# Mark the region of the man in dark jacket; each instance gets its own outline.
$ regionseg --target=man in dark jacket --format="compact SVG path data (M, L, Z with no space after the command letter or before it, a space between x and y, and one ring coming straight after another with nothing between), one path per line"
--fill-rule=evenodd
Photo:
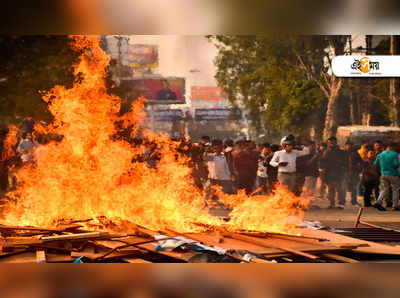
M338 209L344 209L345 201L345 192L343 186L343 179L346 169L346 153L338 147L337 143L337 139L334 137L329 138L327 143L328 147L320 159L319 169L320 173L324 178L328 187L328 198L330 202L329 208L331 209L335 208L335 197L338 193Z
M357 190L360 177L361 170L363 161L357 151L353 149L353 142L347 141L345 145L346 159L345 185L346 191L351 193L351 204L354 206L361 206L357 201L358 194Z
M374 165L375 155L374 151L370 150L367 154L367 158L363 161L362 178L362 182L364 189L364 207L371 207L371 196L374 189L375 191L375 201L378 197L380 192L376 192L376 185L380 186L379 185L379 178L378 167Z

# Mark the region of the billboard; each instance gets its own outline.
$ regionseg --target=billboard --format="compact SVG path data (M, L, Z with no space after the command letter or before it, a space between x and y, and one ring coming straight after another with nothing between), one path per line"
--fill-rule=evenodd
M129 61L129 65L134 68L158 68L158 46L154 45L138 44L132 44L134 45L129 45L127 53L127 60Z
M160 122L169 122L183 120L184 118L184 114L182 110L180 109L168 109L164 110L155 110L153 111L154 119L155 121ZM151 119L151 111L146 111L148 120L149 119Z
M191 99L197 101L221 101L226 100L226 96L222 89L220 87L214 86L192 86L191 89Z
M242 119L242 114L241 110L237 109L195 109L195 121L210 121L217 120L221 121L225 120L237 120Z
M142 79L124 80L124 84L136 90L143 96L147 99L149 103L160 104L185 104L185 78L145 78L147 79Z

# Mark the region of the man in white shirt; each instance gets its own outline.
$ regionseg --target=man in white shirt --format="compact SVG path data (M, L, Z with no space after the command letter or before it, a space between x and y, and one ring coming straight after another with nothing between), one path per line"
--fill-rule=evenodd
M270 162L270 165L274 167L278 167L278 180L281 185L285 185L292 192L294 192L296 188L296 157L303 156L309 154L309 150L306 146L301 150L294 149L294 142L290 139L285 138L282 143L283 150L275 152L273 157Z
M34 160L33 150L39 145L36 141L33 140L32 135L31 133L26 133L23 138L20 142L17 148L17 152L22 155L21 156L22 163L33 162Z
M221 186L224 193L233 194L233 182L232 175L231 171L229 167L227 158L223 151L223 143L219 140L215 140L212 145L214 152L210 153L206 153L204 160L207 162L209 183L211 185L217 185Z

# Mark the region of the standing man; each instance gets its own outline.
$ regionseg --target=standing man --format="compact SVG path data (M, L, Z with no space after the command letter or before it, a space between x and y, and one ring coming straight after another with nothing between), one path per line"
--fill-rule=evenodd
M318 166L319 155L316 150L316 146L314 141L310 141L308 146L309 154L299 158L298 158L297 162L302 161L303 167L302 171L305 177L304 186L302 192L303 196L315 196L316 194L317 179L319 175ZM299 164L298 169L299 171Z
M220 140L214 140L212 144L212 148L213 152L205 153L205 160L207 164L208 170L208 175L209 183L210 187L214 185L218 185L222 187L222 192L229 194L234 194L232 178L232 174L229 168L227 158L223 151L223 142ZM213 195L213 193L210 189L210 194Z
M275 152L273 157L271 161L270 160L270 165L274 167L278 167L278 180L281 185L285 185L293 194L296 190L296 161L297 157L309 154L309 151L307 147L305 147L301 150L294 150L294 143L291 138L286 138L282 140L282 144L283 150Z
M399 193L400 181L398 168L399 166L399 160L397 152L395 151L396 145L393 143L388 146L384 152L380 153L374 163L374 165L379 165L381 174L380 181L380 193L377 202L373 206L379 210L383 211L387 210L382 206L383 201L389 193L389 188L391 187L393 195L392 196L393 206L392 210L400 210L398 201L399 199Z
M373 147L374 149L375 155L377 156L384 151L384 147L382 141L380 140L376 140L374 143Z
M376 159L378 155L384 151L384 149L383 142L380 140L376 140L373 145L373 149L375 158ZM380 179L381 171L378 163L377 167L378 175L378 182L375 186L374 188L374 192L376 195L376 197L379 197L380 187ZM391 190L385 199L388 204L390 203L391 205Z
M345 201L345 192L343 186L343 178L345 173L346 167L346 153L338 147L336 137L330 137L327 142L327 150L323 153L321 159L320 157L319 171L323 179L326 183L328 188L328 197L330 204L329 209L335 209L335 201L336 193L338 196L338 209L344 209Z
M319 195L320 197L325 199L327 198L327 194L326 191L327 187L324 175L319 175ZM319 144L318 153L319 157L321 157L327 149L327 143L325 142L321 142L323 143ZM319 159L318 161L318 170L319 168Z
M245 189L247 195L249 195L253 192L256 178L257 174L258 164L258 155L254 148L254 144L250 141L245 141L242 145L241 150L233 156L233 167L238 176L238 180L237 185L238 189Z
M347 141L345 145L346 159L346 164L345 183L346 191L351 193L351 204L354 206L362 206L357 202L358 192L358 188L360 180L360 175L363 161L357 151L353 150L353 144L351 141Z
M262 189L261 190L261 194L268 194L269 192L270 186L268 182L268 173L269 157L272 157L273 153L271 150L270 146L267 142L261 146L261 150L260 155L258 161L257 182L257 187Z
M375 159L375 155L373 150L371 150L367 153L367 157L364 161L362 171L362 177L361 181L364 188L364 207L371 207L371 196L373 191L375 190L374 198L376 201L379 195L376 191L376 185L380 186L379 185L379 176L377 166L374 165Z

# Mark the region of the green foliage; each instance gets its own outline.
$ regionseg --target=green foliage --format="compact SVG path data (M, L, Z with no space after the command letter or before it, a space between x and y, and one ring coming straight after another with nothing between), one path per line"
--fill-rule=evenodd
M70 44L70 39L66 36L0 36L0 58L2 67L0 69L0 107L0 115L12 123L16 123L24 117L33 117L34 119L47 121L51 120L51 116L47 109L47 105L41 99L40 91L46 91L57 85L64 85L71 88L74 79L72 65L76 61L79 54L71 49Z
M216 79L228 96L229 101L234 105L243 105L248 109L252 126L260 133L264 126L272 135L274 131L289 130L296 133L302 133L313 125L320 131L322 127L327 99L316 80L310 77L303 65L312 66L308 69L323 84L323 80L320 75L324 70L325 66L323 60L325 54L326 42L325 38L320 36L304 37L278 35L274 36L208 36L216 45L219 51L215 63L217 67Z

